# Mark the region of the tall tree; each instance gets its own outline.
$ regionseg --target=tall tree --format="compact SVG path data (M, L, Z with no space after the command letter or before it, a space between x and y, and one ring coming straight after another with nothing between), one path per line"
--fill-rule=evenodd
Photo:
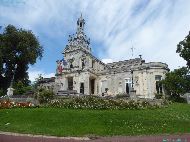
M176 52L179 53L180 57L185 58L183 59L187 61L187 65L190 69L190 31L189 33L182 42L181 40L177 46L177 48Z
M41 60L43 52L43 49L39 42L37 38L32 32L32 31L22 29L18 29L12 25L8 25L2 34L0 34L0 88L6 89L10 84L14 69L14 68L17 63L17 68L15 71L15 82L20 81L26 85L29 83L28 74L27 69L28 71L29 65L33 65L37 61L38 57Z
M188 68L184 67L183 67L179 69L175 69L175 70L170 72L166 74L165 78L166 79L162 81L162 82L165 88L167 94L172 98L179 99L181 95L182 95L190 91L190 77L188 76L189 72Z
M184 93L190 92L190 31L189 33L185 38L184 40L180 41L177 47L176 53L179 53L180 57L182 57L187 63L187 67L183 67L175 70L168 73L167 73L165 78L162 82L164 86L166 92L170 97L176 101L180 101L181 100L180 96L186 94Z

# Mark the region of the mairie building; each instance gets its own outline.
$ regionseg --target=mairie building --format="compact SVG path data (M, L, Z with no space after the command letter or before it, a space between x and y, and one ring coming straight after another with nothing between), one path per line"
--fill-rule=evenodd
M159 82L160 80L164 79L165 75L169 70L167 64L160 62L150 62L146 63L141 57L127 60L109 63L106 64L104 63L93 55L92 55L90 43L90 39L86 36L84 31L85 21L82 16L77 20L77 29L76 34L69 35L68 43L64 49L63 54L63 60L57 60L57 67L56 71L55 78L49 80L47 79L41 80L41 86L49 88L52 88L57 95L74 94L83 95L98 95L102 96L106 95L110 95L114 96L119 94L126 95L130 95L131 90L135 90L135 94L140 98L154 98L156 93L159 94L164 94L164 90L162 86Z

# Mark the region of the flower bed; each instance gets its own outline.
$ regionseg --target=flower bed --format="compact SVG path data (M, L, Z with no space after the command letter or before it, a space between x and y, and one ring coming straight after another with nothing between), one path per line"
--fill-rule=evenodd
M18 102L16 103L9 100L4 100L0 101L0 109L5 108L26 108L35 107L33 106L35 105L30 102Z
M132 100L114 99L107 99L98 97L90 96L86 96L84 97L74 97L67 99L57 99L53 100L48 103L48 106L53 107L71 108L74 109L137 109L154 108L158 108L167 106L169 103L166 101L161 102L160 104L156 103L153 103L145 100L137 101Z

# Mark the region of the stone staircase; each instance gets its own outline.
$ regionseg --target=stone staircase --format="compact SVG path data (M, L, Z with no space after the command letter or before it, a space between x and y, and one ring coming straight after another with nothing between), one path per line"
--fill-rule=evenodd
M77 95L78 94L76 90L59 90L57 93L58 96L62 96L73 95Z

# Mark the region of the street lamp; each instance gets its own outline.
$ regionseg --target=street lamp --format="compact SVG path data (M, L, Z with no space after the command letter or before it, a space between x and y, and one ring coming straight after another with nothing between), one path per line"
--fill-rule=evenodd
M130 96L132 99L136 99L136 90L134 90L134 85L133 74L134 72L133 65L130 70L131 72L131 74L132 78L131 76L132 80L132 87L130 92Z
M11 80L10 87L11 88L12 88L15 75L16 70L17 68L17 64L15 64L13 72L13 76Z
M17 68L17 64L15 64L13 72L13 76L11 80L10 86L7 90L7 95L8 97L13 95L13 93L14 89L12 88L15 74Z
M134 70L130 69L132 77L132 90L134 90L134 86L133 77L133 71Z

